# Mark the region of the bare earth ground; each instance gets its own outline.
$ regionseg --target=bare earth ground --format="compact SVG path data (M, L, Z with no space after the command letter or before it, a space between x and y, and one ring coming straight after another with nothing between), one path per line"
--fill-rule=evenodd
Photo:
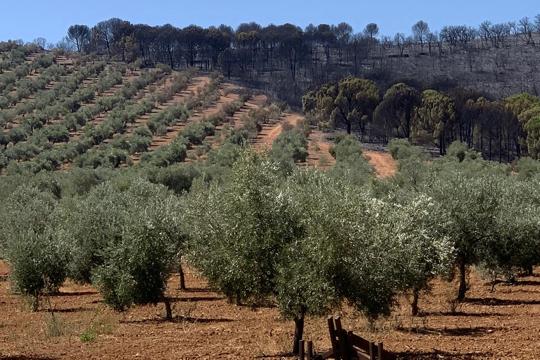
M24 299L10 293L8 280L0 283L0 359L223 359L284 358L290 348L293 330L292 322L282 320L276 308L254 308L231 305L220 295L209 290L205 281L188 269L187 278L188 291L176 291L178 283L174 276L169 285L169 296L174 297L174 322L162 321L163 305L136 307L124 314L115 313L103 304L98 293L91 287L68 283L61 290L60 296L50 296L50 305L44 299L41 312L31 313ZM369 330L366 321L346 305L337 314L342 315L344 326L369 339L384 342L386 348L410 359L540 359L540 268L536 268L536 276L521 278L518 285L498 285L494 293L490 293L490 286L473 272L468 300L451 315L448 301L454 294L448 284L437 280L434 284L433 295L423 295L420 304L424 315L415 319L408 315L409 307L405 297L401 300L395 315L389 319L377 322L374 330ZM330 348L324 318L308 318L306 324L305 338L313 340L317 350ZM94 339L84 342L80 338L83 333L96 335ZM0 274L6 274L8 270L4 263L0 265ZM46 308L55 308L54 322Z
M389 153L385 152L369 150L363 150L363 153L366 158L373 167L378 178L383 178L393 176L397 170L397 164L396 162Z
M307 161L308 165L322 169L326 169L329 168L335 164L335 160L330 151L332 144L326 137L326 134L318 130L312 130L308 138L308 156Z

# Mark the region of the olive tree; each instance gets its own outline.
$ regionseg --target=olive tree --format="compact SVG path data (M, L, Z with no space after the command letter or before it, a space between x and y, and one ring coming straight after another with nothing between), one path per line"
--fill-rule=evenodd
M39 298L43 293L55 291L60 287L66 276L66 269L67 258L64 247L55 239L54 218L56 200L51 193L41 191L36 187L22 185L7 200L3 209L1 222L3 238L1 242L5 244L5 255L11 267L11 278L17 291L32 298L32 310L37 311L39 307Z
M414 204L418 217L411 217L412 206L398 211L393 203L374 199L369 191L350 182L331 177L321 172L297 172L284 180L277 166L260 155L246 153L234 166L230 180L223 185L213 184L207 187L201 185L190 195L187 220L190 227L189 259L209 280L210 284L238 301L275 301L284 317L295 321L294 353L298 352L298 342L303 336L305 316L326 314L343 300L347 300L371 319L389 314L398 294L413 287L423 289L428 279L434 275L451 253L451 247L445 237L431 237L426 229L431 223L418 220L430 208L427 199Z
M164 186L152 184L145 180L120 177L118 179L96 186L87 196L68 200L61 205L62 225L58 230L59 238L70 247L69 273L72 278L81 282L91 282L96 285L104 297L105 302L117 310L124 310L135 304L165 302L168 320L172 318L170 304L165 295L167 281L181 254L185 237L182 225L182 209L178 198L167 190Z
M443 233L450 237L456 249L456 262L459 274L458 300L464 300L468 287L466 275L468 267L479 263L479 246L492 236L496 223L496 215L499 209L500 193L500 187L496 175L483 173L481 169L482 164L478 164L472 161L454 166L447 164L442 171L438 171L431 174L425 184L425 191L437 201L448 216L448 221Z
M518 271L525 271L532 275L533 266L540 263L540 186L538 179L529 179L521 180L514 177L500 178L501 186L501 194L499 210L496 215L495 228L490 237L485 239L479 248L479 255L481 264L490 271L495 278L499 275L503 275L508 280L513 281Z

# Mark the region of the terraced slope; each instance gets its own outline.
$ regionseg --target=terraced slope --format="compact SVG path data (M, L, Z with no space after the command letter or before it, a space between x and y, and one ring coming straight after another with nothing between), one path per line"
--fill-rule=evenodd
M309 135L308 140L308 154L307 163L309 166L316 167L322 169L327 169L331 167L335 164L335 158L331 155L330 150L332 144L327 138L328 134L325 133L319 130L312 130Z
M239 98L236 94L228 92L235 88L233 84L226 84L221 86L219 99L210 106L203 109L198 109L193 112L187 121L177 123L167 129L167 133L162 135L154 136L148 150L151 151L155 149L169 144L180 135L182 130L189 124L199 122L205 119L218 114L222 111L225 105L233 102ZM216 131L218 131L222 128L216 126Z
M151 117L156 114L160 113L166 109L172 106L185 103L190 97L192 97L199 92L206 86L210 83L210 78L206 76L200 76L192 79L191 83L189 84L187 88L174 95L171 99L166 102L162 104L157 105L152 111L140 117L134 122L129 124L126 128L125 134L128 135L132 134L136 128L146 125ZM168 81L165 86L171 85Z

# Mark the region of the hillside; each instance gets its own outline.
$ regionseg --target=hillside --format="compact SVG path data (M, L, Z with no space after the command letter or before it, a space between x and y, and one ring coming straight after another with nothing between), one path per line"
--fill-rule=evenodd
M115 168L149 164L163 166L179 162L192 162L206 159L209 151L216 150L234 133L246 131L246 140L261 151L269 151L283 130L303 126L303 115L273 105L265 96L212 74L193 70L175 71L163 67L142 69L120 62L103 61L90 57L71 57L21 48L24 53L14 60L13 52L2 52L3 58L10 61L11 67L6 67L0 76L3 104L0 109L0 120L2 124L2 148L0 166L4 175L29 171L34 173L46 170L67 170L74 167L93 168L103 166ZM331 143L327 138L332 136L312 128L307 135L307 157L300 162L311 166L327 168L336 162L330 154Z

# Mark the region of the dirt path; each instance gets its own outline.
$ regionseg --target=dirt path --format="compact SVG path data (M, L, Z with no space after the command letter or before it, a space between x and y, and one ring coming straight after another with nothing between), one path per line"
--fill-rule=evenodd
M279 119L274 122L263 125L261 131L257 135L257 136L252 143L254 147L257 151L269 150L276 139L283 131L283 126L286 124L293 126L297 126L300 121L303 120L303 116L299 114L295 113L284 113Z
M372 166L373 167L378 178L385 178L393 176L397 171L397 164L390 154L386 152L375 151L371 150L364 150L363 154Z

